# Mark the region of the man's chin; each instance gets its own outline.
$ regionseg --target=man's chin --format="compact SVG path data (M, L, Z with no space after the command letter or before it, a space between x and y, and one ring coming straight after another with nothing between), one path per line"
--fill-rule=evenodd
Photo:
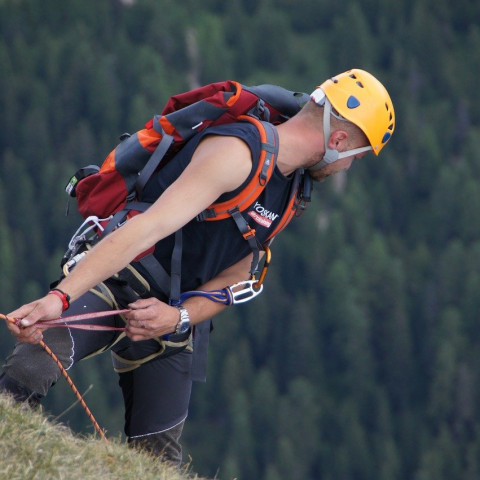
M316 171L309 171L311 177L314 181L318 182L322 182L328 178L331 174L331 173L322 172L322 170L318 170Z

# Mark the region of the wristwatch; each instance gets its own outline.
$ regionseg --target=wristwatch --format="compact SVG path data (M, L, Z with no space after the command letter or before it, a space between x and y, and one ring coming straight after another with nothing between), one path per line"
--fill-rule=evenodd
M181 334L185 333L189 330L190 326L190 320L188 312L185 307L182 306L182 305L178 305L175 307L179 310L180 314L180 319L177 325L175 330L175 334Z

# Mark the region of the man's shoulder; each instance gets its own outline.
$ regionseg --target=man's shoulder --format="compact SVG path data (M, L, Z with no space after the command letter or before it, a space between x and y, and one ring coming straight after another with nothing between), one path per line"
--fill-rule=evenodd
M249 122L235 122L206 128L202 133L202 139L206 136L233 137L241 140L246 143L250 150L251 154L254 159L259 156L261 148L261 142L260 133L257 127Z
M203 133L208 134L230 136L236 136L242 138L250 138L259 139L259 132L256 126L249 122L244 121L236 122L213 126L206 128Z

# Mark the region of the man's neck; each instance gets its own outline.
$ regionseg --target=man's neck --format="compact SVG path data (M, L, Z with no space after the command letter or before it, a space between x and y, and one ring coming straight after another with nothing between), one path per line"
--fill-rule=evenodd
M299 118L293 117L293 118L277 127L279 138L279 152L277 162L277 166L283 175L288 176L296 170L300 168L307 168L316 162L317 158L321 159L324 153L324 147L323 136L321 132L306 124L304 120Z

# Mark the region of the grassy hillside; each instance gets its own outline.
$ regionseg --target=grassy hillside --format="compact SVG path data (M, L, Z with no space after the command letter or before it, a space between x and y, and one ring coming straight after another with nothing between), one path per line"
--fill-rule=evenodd
M8 397L0 396L0 479L18 480L35 479L48 480L52 479L79 480L99 479L106 480L136 479L149 480L202 480L187 469L181 472L166 467L150 456L133 450L119 440L113 439L107 442L92 436L79 437L73 434L67 427L53 422L40 411L34 412L23 406L16 405Z

